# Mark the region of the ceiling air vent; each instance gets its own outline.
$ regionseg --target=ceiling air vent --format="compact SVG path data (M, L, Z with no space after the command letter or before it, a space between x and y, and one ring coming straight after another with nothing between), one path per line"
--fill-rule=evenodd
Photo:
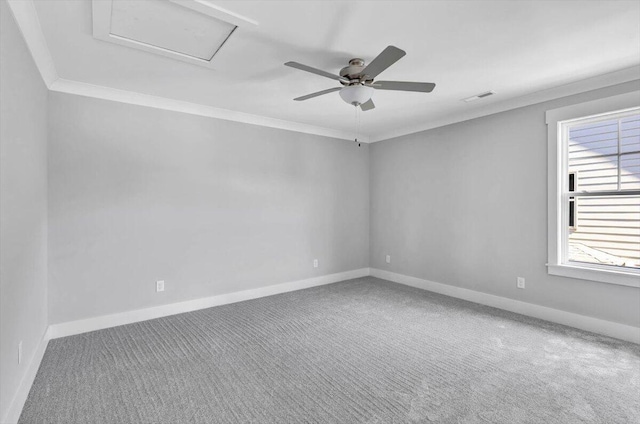
M213 58L223 45L227 44L232 35L238 28L257 25L255 21L218 7L205 0L157 0L137 1L115 0L93 0L93 34L95 38L117 44L150 52L211 68Z
M485 98L487 97L495 94L496 93L492 91L488 91L477 95L475 95L461 100L468 103L479 99Z

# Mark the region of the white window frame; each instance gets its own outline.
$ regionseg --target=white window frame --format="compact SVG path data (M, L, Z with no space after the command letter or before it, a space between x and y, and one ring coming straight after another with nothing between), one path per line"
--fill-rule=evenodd
M549 274L554 275L634 287L640 288L640 272L630 269L623 269L607 265L567 263L567 255L564 240L568 235L568 208L562 208L561 203L565 185L568 184L567 167L563 152L562 124L572 120L595 117L611 113L636 109L640 107L640 91L634 91L628 93L546 111L546 121L548 132L548 259L547 268Z

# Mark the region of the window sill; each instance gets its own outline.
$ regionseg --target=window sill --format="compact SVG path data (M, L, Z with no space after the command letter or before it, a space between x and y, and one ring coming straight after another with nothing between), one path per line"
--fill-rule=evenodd
M547 264L548 273L552 275L574 278L599 282L626 286L640 288L640 273L632 271L624 271L599 269L582 266L559 264Z

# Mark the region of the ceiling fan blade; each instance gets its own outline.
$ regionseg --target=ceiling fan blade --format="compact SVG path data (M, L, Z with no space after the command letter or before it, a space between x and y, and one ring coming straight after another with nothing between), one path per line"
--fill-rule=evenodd
M348 82L348 79L345 78L338 75L332 74L328 72L299 63L290 61L283 65L298 69L315 74L339 81Z
M374 78L407 54L406 52L394 46L388 46L374 59L370 62L360 74L361 75L367 75L372 78Z
M342 87L336 87L332 88L302 96L294 99L296 101L302 101L319 96L331 93L332 92L338 91L342 89Z
M430 93L435 87L434 83L411 82L391 81L375 81L374 86L376 89L383 90L407 91L416 92L421 92Z
M362 111L367 111L375 108L375 105L371 98L368 101L360 105Z

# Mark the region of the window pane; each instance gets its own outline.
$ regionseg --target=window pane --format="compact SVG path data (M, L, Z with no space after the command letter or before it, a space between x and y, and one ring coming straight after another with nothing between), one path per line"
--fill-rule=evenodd
M621 189L640 189L640 153L633 153L631 154L624 154L620 156L620 169Z
M567 191L575 188L576 196L571 195L564 207L568 208L569 215L568 248L568 261L631 268L640 268L640 197L637 193L624 195L623 190L640 190L640 113L626 116L622 113L616 117L610 117L600 121L587 118L587 123L577 123L570 126L566 143L567 164L570 175ZM621 193L598 196L581 196L581 192L597 193L599 191L612 191Z
M610 119L603 121L576 125L569 129L568 152L568 160L569 172L578 172L577 190L591 192L617 190L635 190L640 189L640 114L618 119Z
M620 153L640 152L640 115L635 115L633 116L621 119L620 124Z
M623 153L629 153L636 152L640 151L640 136L638 136L631 138L621 139L620 152Z
M636 129L640 128L640 115L635 115L629 116L621 119L621 130L623 131Z
M617 119L609 119L611 120L600 121L595 123L591 123L579 125L572 127L570 131L570 139L578 138L582 138L592 136L595 134L614 134L614 138L616 136L618 129L618 123Z
M618 158L619 148L618 144L619 126L617 119L579 125L569 129L568 152L568 158L569 172L578 172L577 186L579 191L618 190L618 181L619 163ZM634 123L624 123L628 126Z
M573 172L577 173L577 191L613 190L617 190L618 166L618 155L612 156L596 157L589 159L569 159L569 172Z
M640 196L605 196L583 197L574 199L577 219L577 226L569 235L569 261L640 268Z

